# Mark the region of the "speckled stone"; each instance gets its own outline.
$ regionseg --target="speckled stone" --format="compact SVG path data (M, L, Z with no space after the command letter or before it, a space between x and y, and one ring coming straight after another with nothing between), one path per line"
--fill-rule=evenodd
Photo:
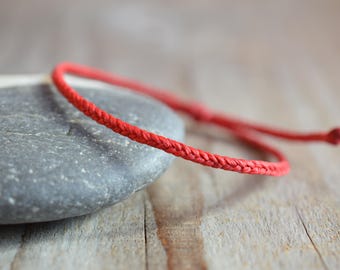
M151 183L161 175L170 164L174 157L156 149L136 143L107 129L84 116L71 105L51 86L47 84L0 88L0 224L6 224L47 221L82 215L92 212L120 201ZM114 89L95 89L77 88L81 94L112 114L130 123L150 131L180 140L185 136L182 121L167 107L151 99L124 90Z

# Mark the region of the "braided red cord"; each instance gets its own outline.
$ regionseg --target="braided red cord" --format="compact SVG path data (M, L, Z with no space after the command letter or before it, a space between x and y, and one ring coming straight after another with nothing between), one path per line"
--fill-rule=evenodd
M87 67L71 63L61 63L55 67L52 73L52 79L58 90L65 96L67 100L86 115L101 124L120 134L140 143L148 145L162 150L166 152L203 165L241 173L280 176L288 173L290 168L288 162L282 153L276 149L258 140L251 131L256 132L291 140L310 141L323 141L335 144L340 143L340 129L338 128L326 133L313 133L307 134L282 131L258 125L248 123L209 111L208 109L201 105L184 102L164 91L151 87L143 85L135 81L109 74L100 70ZM211 123L223 128L230 130L234 135L252 145L276 156L279 162L271 162L256 160L249 160L233 158L210 153L187 145L183 143L144 130L123 121L109 114L81 96L70 86L66 82L64 78L65 73L97 80L114 85L127 88L131 90L151 96L163 102L175 110L183 112L187 114L196 120L202 122Z

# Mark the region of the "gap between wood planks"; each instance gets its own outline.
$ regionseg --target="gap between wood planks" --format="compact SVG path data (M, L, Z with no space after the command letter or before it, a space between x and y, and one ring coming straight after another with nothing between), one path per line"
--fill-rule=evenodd
M328 268L320 252L314 242L311 236L308 231L304 221L296 205L295 208L297 215L299 219L300 220L305 232L313 247L316 252L317 253L324 268L324 269L328 270Z
M26 224L25 223L21 237L20 244L11 263L10 264L10 270L16 270L17 268L16 264L19 260L20 261L21 254L23 249L22 249L27 240L28 232L30 228L30 225Z

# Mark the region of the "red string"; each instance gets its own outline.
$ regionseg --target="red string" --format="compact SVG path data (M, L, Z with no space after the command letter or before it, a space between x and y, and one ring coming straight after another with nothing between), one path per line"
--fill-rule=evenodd
M148 145L162 150L166 152L203 165L241 173L280 176L289 173L289 164L284 155L276 149L260 141L254 134L255 132L290 140L302 141L306 142L311 141L321 141L330 143L335 145L340 143L340 128L333 129L329 132L301 133L290 132L253 124L212 112L202 105L185 102L166 92L159 89L144 85L138 82L104 72L100 70L71 63L59 63L52 72L52 79L58 90L65 96L67 100L83 113L97 122L109 128L113 131L140 143ZM276 162L270 162L258 160L248 160L228 157L210 153L171 139L139 128L121 120L109 114L81 96L76 90L66 83L64 76L65 73L97 80L110 84L126 88L141 93L148 95L159 100L175 110L185 113L200 122L212 124L227 129L240 139L258 148L275 156L279 160Z

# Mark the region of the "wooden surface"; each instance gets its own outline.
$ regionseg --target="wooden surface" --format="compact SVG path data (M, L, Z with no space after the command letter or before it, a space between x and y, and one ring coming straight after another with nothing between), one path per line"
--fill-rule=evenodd
M183 97L203 102L219 111L266 123L298 130L326 129L340 123L340 1L292 0L270 1L155 1L151 0L129 1L60 1L4 0L0 6L0 74L48 72L57 61L68 60L99 67L169 89ZM340 269L340 149L324 145L302 145L272 140L287 154L293 169L288 176L280 178L241 175L202 167L182 160L176 160L170 169L154 184L123 202L88 216L54 222L0 227L0 269L261 269ZM219 132L188 122L187 142L211 151L234 156L253 158L267 158Z

